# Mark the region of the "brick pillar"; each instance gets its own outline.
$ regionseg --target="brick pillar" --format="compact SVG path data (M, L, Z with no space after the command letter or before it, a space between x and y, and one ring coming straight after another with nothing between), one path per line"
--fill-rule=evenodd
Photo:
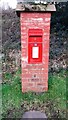
M48 69L49 53L49 44L50 28L50 20L51 14L49 13L38 13L34 12L36 13L21 13L20 19L21 27L21 52L22 52L21 56L21 60L22 76L22 92L32 91L39 92L43 92L48 90ZM42 29L43 31L43 40L42 47L43 45L42 52L42 62L38 64L39 63L35 64L29 64L28 61L28 30L31 29L37 29L35 28Z

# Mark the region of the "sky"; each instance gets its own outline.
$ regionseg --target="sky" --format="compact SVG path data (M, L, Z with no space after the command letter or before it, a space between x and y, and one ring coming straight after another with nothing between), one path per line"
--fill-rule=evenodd
M0 6L3 7L1 6L5 7L6 10L8 6L9 6L14 9L15 7L16 9L17 1L18 0L0 0Z

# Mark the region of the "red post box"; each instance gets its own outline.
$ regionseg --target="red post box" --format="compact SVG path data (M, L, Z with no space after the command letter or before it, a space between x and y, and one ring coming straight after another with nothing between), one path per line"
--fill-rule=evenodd
M42 45L43 37L43 33L42 29L29 29L28 33L29 31L28 36L28 63L32 64L31 63L37 64L38 63L42 63Z
M31 12L29 11L25 12L24 10L24 13L22 8L22 10L18 9L17 10L17 11L20 15L21 33L21 60L22 76L22 92L32 91L39 92L43 92L48 90L48 69L49 53L49 42L50 30L50 26L51 12L52 11L56 11L55 10L51 8L51 11L48 6L47 9L49 9L49 11L39 12L37 11L36 13L35 11Z

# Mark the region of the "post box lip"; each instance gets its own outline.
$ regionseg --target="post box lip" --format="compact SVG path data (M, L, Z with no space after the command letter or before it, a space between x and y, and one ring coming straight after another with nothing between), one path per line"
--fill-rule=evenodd
M42 36L43 34L43 30L38 28L33 28L35 29L29 29L28 31L28 35L31 36Z

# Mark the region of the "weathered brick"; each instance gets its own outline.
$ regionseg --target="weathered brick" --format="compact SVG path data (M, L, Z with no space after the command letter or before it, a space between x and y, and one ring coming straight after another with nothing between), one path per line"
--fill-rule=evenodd
M30 81L28 79L22 78L22 85L24 85L24 83L28 83Z
M42 91L47 91L48 89L48 87L44 87L43 86Z
M25 74L27 73L23 74L22 72L22 78L31 78L32 76L32 74L27 74L29 73Z
M23 48L27 48L26 42L25 44L24 41L21 45L21 50Z
M49 13L42 13L44 14L40 13L21 13L21 19L20 17L21 27L21 49L22 53L21 56L22 60L21 58L22 75L22 92L33 91L40 92L47 91L48 89L48 69L49 53L49 45L50 29L50 20L51 14ZM28 48L29 50L28 45L28 31L31 27L33 29L38 28L43 29L43 49L42 53L43 51L42 58L43 56L42 60L42 63L40 64L29 64L28 61Z

